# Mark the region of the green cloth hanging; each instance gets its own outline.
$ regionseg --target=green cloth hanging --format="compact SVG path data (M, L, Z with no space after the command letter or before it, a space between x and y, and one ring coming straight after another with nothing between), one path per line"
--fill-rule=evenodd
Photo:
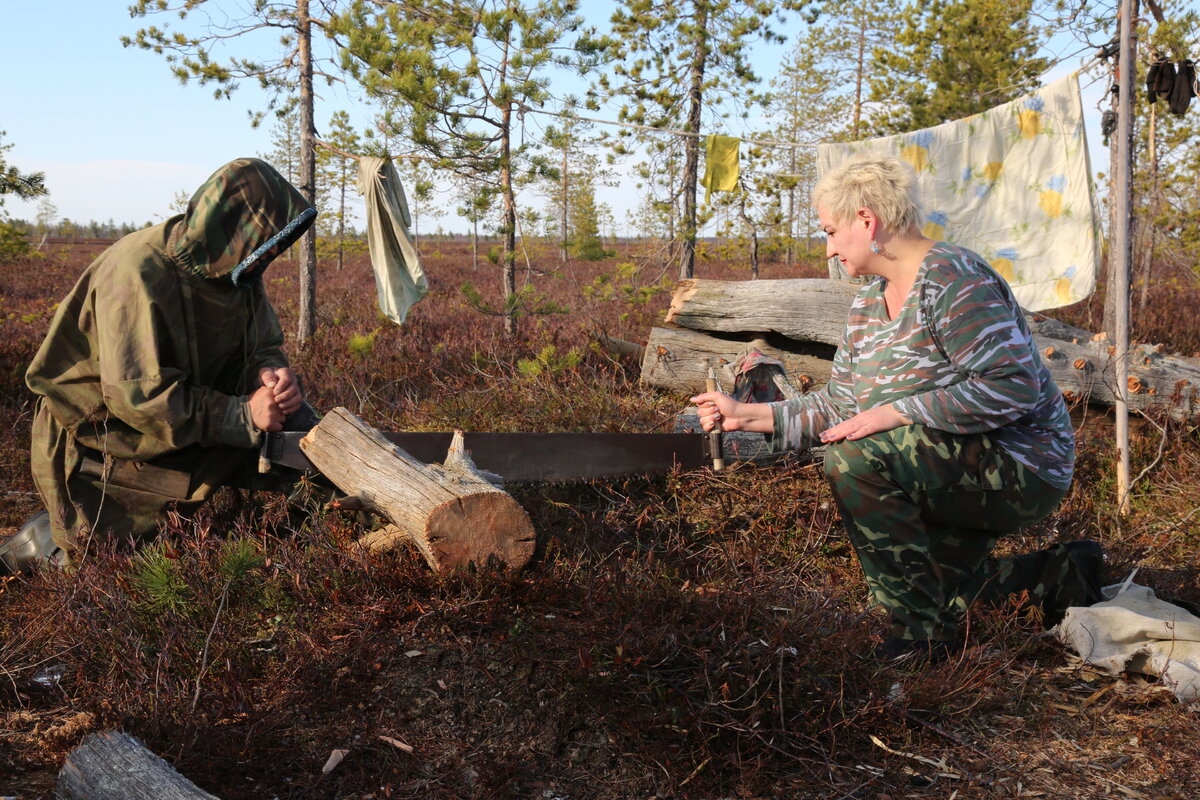
M701 184L706 188L705 203L708 204L712 191L731 191L736 187L739 175L739 153L740 139L719 135L708 135L706 141L706 169Z

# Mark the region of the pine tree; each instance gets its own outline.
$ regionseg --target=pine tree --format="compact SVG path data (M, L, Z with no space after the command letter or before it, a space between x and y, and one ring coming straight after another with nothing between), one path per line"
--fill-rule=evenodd
M0 144L0 210L3 209L5 195L12 194L24 200L47 194L44 182L44 174L40 172L22 173L16 166L7 164L4 154L14 146ZM9 258L28 254L30 247L25 231L0 217L0 257ZM5 136L5 131L0 131L0 140Z
M329 227L330 234L336 236L337 246L337 269L342 271L344 264L345 237L346 231L346 204L347 188L357 182L357 171L355 159L345 154L353 154L360 146L360 136L351 124L349 114L341 109L331 116L325 142L335 149L321 148L318 153L318 171L322 192L323 217Z
M578 156L569 172L568 209L567 213L568 231L567 245L571 254L584 260L598 260L611 257L615 252L604 248L601 223L611 218L611 211L607 205L596 200L596 187L603 179L604 172L597 155L589 153Z
M1139 311L1145 310L1156 264L1171 270L1200 273L1195 254L1200 245L1200 155L1195 144L1200 138L1199 107L1194 99L1189 110L1181 115L1170 113L1165 97L1151 101L1145 87L1146 63L1139 61L1140 72L1133 106L1137 121L1135 128L1136 169L1133 175L1134 193L1134 217L1138 221L1134 252ZM1193 56L1200 33L1200 14L1188 4L1169 1L1158 3L1161 20L1142 20L1138 37L1146 52L1176 64Z
M454 177L455 194L462 204L455 208L457 214L467 220L471 225L472 270L477 272L479 263L478 257L479 225L484 222L485 227L494 210L495 196L498 190L493 185L470 176L459 175Z
M1049 64L1045 56L1039 54L1049 32L1038 23L1033 13L1035 0L914 0L903 10L902 27L893 42L875 48L876 67L870 71L871 100L891 105L871 123L875 133L905 132L928 127L981 112L1032 91Z
M771 166L779 177L764 183L764 190L780 195L786 263L794 266L800 243L804 243L806 257L811 257L812 232L818 228L815 212L809 207L808 198L817 178L814 143L826 141L851 141L863 138L870 126L869 120L879 104L870 102L868 80L878 69L875 59L876 49L889 41L898 23L899 10L861 0L843 4L825 4L821 17L798 36L777 77L771 83L771 98L767 110L772 138L801 146L770 150ZM828 43L837 38L844 46L829 48Z
M295 108L288 108L276 117L270 130L271 152L259 155L274 167L285 178L293 184L298 181L300 172L301 134L299 114Z
M780 21L782 10L798 10L808 5L802 0L787 0L777 3L747 0L624 0L612 17L613 80L602 78L596 91L600 99L622 98L627 103L618 111L621 122L683 130L683 177L669 201L681 200L681 249L679 260L681 278L693 277L698 223L696 196L698 177L700 139L706 118L735 111L732 104L721 105L736 95L737 113L744 114L762 98L752 90L758 79L749 64L749 48L758 40L783 41L770 27L771 20ZM661 155L667 144L649 142Z
M3 207L5 195L12 194L21 199L29 199L49 193L44 184L44 174L40 172L22 173L16 166L8 164L5 157L5 153L12 149L13 145L0 143L0 209ZM0 142L7 133L0 131Z
M335 74L317 69L312 47L312 29L324 22L310 15L310 0L295 0L294 5L256 0L248 8L231 0L179 0L175 6L166 0L139 0L129 7L130 16L141 19L151 14L170 13L184 26L193 14L204 19L195 35L152 25L120 38L124 46L134 46L164 55L173 74L183 83L195 78L201 85L214 84L214 97L227 99L242 80L251 80L269 92L268 110L289 111L292 97L298 97L301 145L296 186L309 202L316 206L314 97L313 79L316 74L335 81ZM301 346L315 330L316 276L315 225L300 239L300 306L298 339ZM223 62L214 56L234 40L250 41L264 29L277 29L283 32L278 41L281 49L273 60L259 60L252 56L231 55ZM339 0L319 0L323 12L334 13ZM265 115L265 111L250 114L255 125Z

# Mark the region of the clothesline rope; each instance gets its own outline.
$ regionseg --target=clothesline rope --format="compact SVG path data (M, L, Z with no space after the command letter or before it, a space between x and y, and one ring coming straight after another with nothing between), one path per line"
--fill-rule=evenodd
M315 144L337 154L355 161L360 161L364 156L354 154L335 147L319 139L314 139ZM434 163L433 160L424 156L408 154L396 155L388 157L395 160L403 159L425 161L429 163Z
M600 124L616 126L696 138L706 138L709 134L664 127L646 125L628 122L623 122L531 108L523 104L516 104L522 111L567 119L586 121ZM803 147L816 148L818 143L798 142L788 142L775 140L739 137L730 137L752 145L760 145L786 148L790 149Z

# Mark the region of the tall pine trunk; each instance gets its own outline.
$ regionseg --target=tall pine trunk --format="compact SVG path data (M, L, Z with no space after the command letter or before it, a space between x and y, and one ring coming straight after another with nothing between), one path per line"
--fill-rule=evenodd
M689 105L688 117L685 129L688 133L685 144L685 164L682 189L684 202L683 219L684 234L680 259L680 279L691 279L694 274L695 252L697 237L697 201L698 167L704 76L708 50L707 26L708 22L708 2L699 2L695 4L697 12L695 23L696 29L694 48L690 70Z
M569 139L566 139L566 134L564 130L564 141L562 155L561 180L560 227L561 245L561 263L565 266L569 261L568 238L568 219L569 185L568 160Z
M502 274L503 296L505 302L504 329L508 336L515 337L517 330L517 311L511 304L515 291L515 269L516 207L512 179L511 148L511 130L512 104L510 100L506 80L508 61L508 43L506 39L499 76L499 93L503 100L500 131L501 154L500 159L500 180L503 197L503 219Z
M337 268L340 273L344 267L344 249L346 202L347 164L346 159L341 158L340 183L338 241L338 255Z
M300 170L300 192L311 205L316 206L315 147L316 136L313 115L314 100L312 80L313 70L311 47L311 20L309 14L309 0L297 0L297 14L298 52L300 63L300 115L301 137ZM300 241L300 299L298 342L302 347L316 329L315 311L316 303L316 226L311 225Z

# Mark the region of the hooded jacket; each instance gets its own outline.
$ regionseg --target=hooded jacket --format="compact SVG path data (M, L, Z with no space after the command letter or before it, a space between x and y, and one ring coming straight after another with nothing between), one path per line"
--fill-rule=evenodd
M191 447L253 446L260 435L251 420L247 396L257 387L260 368L287 366L279 322L262 289L260 275L273 258L299 238L317 213L298 191L264 161L240 158L219 169L194 193L184 214L121 239L90 264L58 309L46 338L27 371L26 382L58 425L79 444L114 458L144 461Z

